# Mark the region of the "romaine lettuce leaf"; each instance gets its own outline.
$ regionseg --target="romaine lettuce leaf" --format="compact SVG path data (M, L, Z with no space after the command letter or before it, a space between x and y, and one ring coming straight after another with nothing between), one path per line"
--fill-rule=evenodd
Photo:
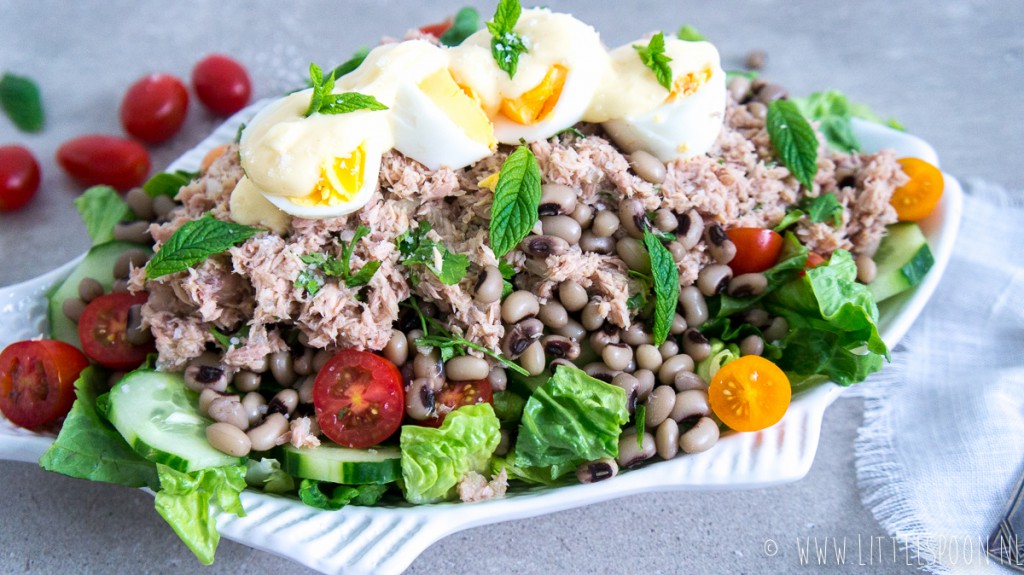
M247 460L245 480L248 485L268 493L291 493L295 491L295 483L294 478L282 469L279 460L270 458L262 458L258 461L251 459Z
M100 244L113 240L113 231L116 224L122 220L135 219L131 209L114 188L107 186L92 186L74 200L74 204L80 214L94 245Z
M203 469L190 474L176 471L166 466L158 464L157 469L160 481L160 491L156 493L155 504L156 509L203 564L208 565L212 563L220 537L216 527L215 508L244 518L245 514L238 494L246 487L245 479L246 469L244 465Z
M89 367L82 371L75 385L77 398L64 422L57 438L40 459L40 466L47 470L78 478L124 485L131 487L149 487L154 489L159 486L156 467L134 451L112 425L101 416L96 407L97 395L106 389L105 377L94 367Z
M552 479L556 479L573 469L582 462L616 456L621 427L629 421L625 392L622 388L605 383L587 375L580 369L560 365L548 382L536 389L527 402L523 415L515 448L517 465L524 467L552 467Z
M783 370L803 376L808 376L816 373L826 375L840 385L849 385L860 381L881 368L883 357L888 359L889 352L877 329L878 310L870 291L867 287L856 282L856 266L850 253L844 250L835 250L827 264L806 271L805 276L795 278L773 292L764 300L769 311L784 317L790 325L790 332L777 348L767 355L777 355L777 363Z
M413 503L430 503L448 499L454 495L459 480L468 470L482 473L488 470L491 457L500 440L500 424L490 404L483 403L462 407L448 414L440 428L407 425L402 427L400 440L402 469L404 483L403 488L406 499Z
M567 483L566 479L554 479L575 470L577 466L569 465L559 465L548 467L532 467L520 466L516 459L515 450L511 449L504 457L494 456L491 461L491 475L497 475L504 468L510 481L514 479L533 484L556 485Z
M331 511L339 510L347 505L373 506L388 489L388 485L370 484L354 486L340 485L334 486L329 496L324 490L325 483L316 480L302 479L298 492L300 499L304 504L319 509Z

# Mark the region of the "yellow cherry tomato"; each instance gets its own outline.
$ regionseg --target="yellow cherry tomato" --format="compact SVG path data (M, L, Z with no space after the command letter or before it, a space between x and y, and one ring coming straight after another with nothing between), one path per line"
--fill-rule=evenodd
M898 160L904 172L910 179L908 183L895 190L890 202L896 210L898 217L900 221L918 221L928 216L934 210L942 196L944 188L944 182L942 172L935 166L918 158L902 158Z
M785 415L791 400L791 385L785 373L772 362L759 356L750 355L739 358L721 367L713 377L708 391L710 406L715 415L730 428L739 431L757 431L774 425Z

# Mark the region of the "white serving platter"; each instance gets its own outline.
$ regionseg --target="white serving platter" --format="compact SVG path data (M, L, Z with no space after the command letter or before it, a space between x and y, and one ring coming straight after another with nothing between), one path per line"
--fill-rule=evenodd
M827 407L846 389L829 383L796 396L781 423L757 433L728 433L708 452L655 462L596 484L516 490L503 499L471 504L451 503L420 506L348 507L336 512L319 511L290 498L246 491L241 497L248 516L220 515L217 526L223 536L249 546L282 556L328 574L399 574L430 544L456 531L495 522L525 518L648 491L734 489L769 486L799 480L809 472L819 442L822 420ZM949 260L958 231L963 203L963 191L955 179L945 174L945 192L938 209L921 224L934 254L935 264L923 283L913 290L899 295L880 305L880 333L890 349L904 336L935 290ZM71 272L77 259L41 276L0 290L0 346L46 334L46 291ZM938 165L937 154L927 143L909 134L855 120L854 129L866 151L891 148L901 156L916 156ZM0 459L37 462L54 437L22 429L0 417ZM259 102L235 115L198 145L166 168L195 171L206 153L215 146L234 140L240 124L248 120L265 102Z

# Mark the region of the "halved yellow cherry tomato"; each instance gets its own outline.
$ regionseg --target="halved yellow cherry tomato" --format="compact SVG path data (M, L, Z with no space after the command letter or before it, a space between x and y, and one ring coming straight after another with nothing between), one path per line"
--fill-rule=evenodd
M721 367L713 377L708 391L710 406L715 415L730 428L739 431L757 431L774 425L785 415L791 400L791 385L785 373L772 362L759 356L750 355L741 357Z
M898 160L910 181L903 186L895 190L890 202L896 210L899 221L918 221L928 216L934 210L942 196L944 187L943 173L935 166L921 159L911 157Z

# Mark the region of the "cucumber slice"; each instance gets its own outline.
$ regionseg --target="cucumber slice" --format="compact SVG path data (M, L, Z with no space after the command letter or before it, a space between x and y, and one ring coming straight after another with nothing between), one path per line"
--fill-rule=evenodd
M281 446L279 457L283 470L296 477L349 485L372 484L383 484L391 482L401 477L401 451L396 447L379 447L367 449L354 449L326 443L318 447L310 448L296 448L290 445Z
M130 249L139 249L151 253L149 248L140 244L121 241L111 241L93 247L65 280L48 295L48 308L47 313L50 338L63 341L81 349L81 344L78 333L77 324L65 315L62 308L64 301L78 296L78 284L86 277L91 277L99 282L108 292L114 283L113 270L115 262L121 254Z
M918 225L911 222L890 225L874 257L877 268L876 278L868 286L878 303L879 302L920 284L935 262L925 237Z
M234 457L221 452L211 446L206 439L205 430L213 421L201 415L198 409L198 396L186 388L181 374L159 372L150 370L138 370L127 375L109 393L108 419L133 449L145 458L168 466L178 471L188 473L207 468L245 464L246 458Z

